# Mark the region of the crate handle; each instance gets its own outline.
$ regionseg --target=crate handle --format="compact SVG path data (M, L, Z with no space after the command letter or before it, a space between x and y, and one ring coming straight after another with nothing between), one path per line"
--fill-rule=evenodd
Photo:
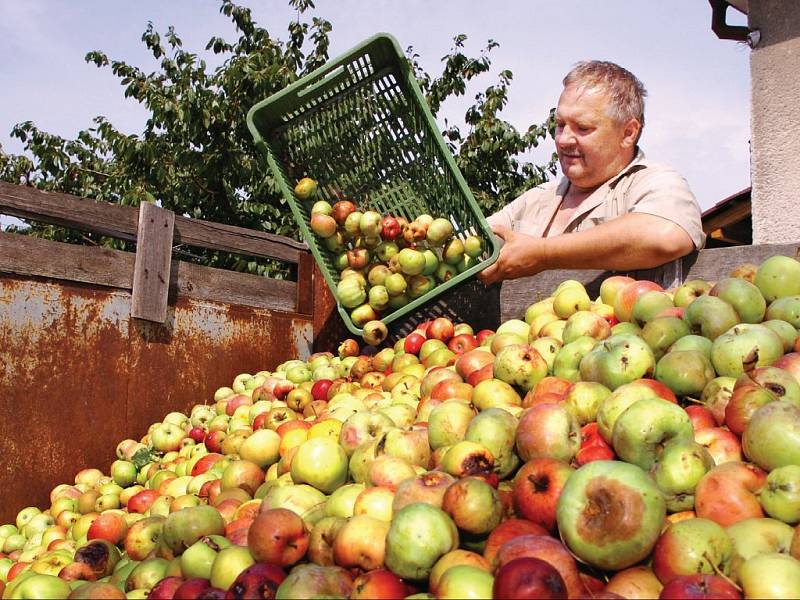
M321 88L330 86L341 78L341 76L346 74L346 69L345 65L341 65L325 75L319 80L305 87L297 93L298 98L301 98L314 92Z

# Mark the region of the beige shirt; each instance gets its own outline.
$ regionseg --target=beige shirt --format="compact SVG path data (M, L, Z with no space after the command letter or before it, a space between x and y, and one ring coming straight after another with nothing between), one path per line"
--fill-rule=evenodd
M659 216L675 223L683 228L690 236L696 249L701 249L705 242L702 226L700 208L685 179L671 167L646 160L643 152L639 150L633 161L617 175L606 182L593 192L575 209L563 231L546 230L554 218L569 187L569 181L565 176L559 181L548 182L527 191L498 212L488 217L490 226L500 226L535 237L552 236L585 230L625 214L635 212Z

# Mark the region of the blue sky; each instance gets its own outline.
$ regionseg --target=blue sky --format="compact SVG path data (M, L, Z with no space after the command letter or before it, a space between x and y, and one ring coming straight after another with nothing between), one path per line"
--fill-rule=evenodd
M495 74L502 67L514 72L510 101L502 116L518 127L542 121L560 93L562 77L576 61L591 58L616 61L636 74L648 88L647 123L641 144L649 158L674 165L688 180L704 209L749 185L750 88L748 47L716 38L710 28L711 10L707 0L506 0L491 7L486 1L422 0L316 0L316 13L332 21L331 50L332 57L380 30L394 34L403 47L413 45L427 71L438 73L440 58L449 51L454 34L468 34L467 50L476 54L489 37L501 44L492 54ZM8 135L15 123L29 119L45 130L70 138L91 124L92 116L104 115L125 132L139 133L147 115L134 101L124 98L118 80L107 70L84 63L83 57L89 50L103 50L112 59L123 59L151 71L156 66L139 39L149 20L162 32L173 24L187 49L201 53L211 35L233 38L235 33L215 0L140 0L131 3L118 0L0 0L0 142L6 152L20 152L20 145ZM286 0L243 0L239 3L252 7L256 20L274 35L286 38L286 25L294 15ZM467 96L445 104L438 118L459 122L475 93L496 81L490 74L469 88ZM728 19L744 24L744 17L737 14ZM542 151L546 155L553 150L551 141Z

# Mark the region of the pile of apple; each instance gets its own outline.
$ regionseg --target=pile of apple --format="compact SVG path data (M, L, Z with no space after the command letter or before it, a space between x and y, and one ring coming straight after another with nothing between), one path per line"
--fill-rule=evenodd
M454 226L450 220L425 214L417 216L411 223L401 216L382 215L374 210L361 211L351 200L339 200L332 205L324 200L318 200L311 206L309 227L321 240L321 247L329 252L340 277L335 293L341 305L349 310L353 323L360 328L424 295L440 284L475 265L484 251L484 242L476 235L455 236ZM313 200L317 189L316 182L305 177L296 185L295 194L303 200ZM364 333L369 344L379 343L386 338L385 326L377 321Z
M237 376L231 386L218 389L211 403L195 406L189 416L173 411L139 440L122 440L108 474L90 467L52 490L50 507L21 509L14 524L0 526L0 584L4 598L295 598L318 597L383 598L775 598L800 596L800 261L778 256L716 282L692 281L667 292L654 283L617 276L606 279L594 301L579 282L565 281L546 299L530 305L523 319L478 332L442 317L423 324L392 347L362 349L354 339L344 340L338 350L280 364L275 370Z

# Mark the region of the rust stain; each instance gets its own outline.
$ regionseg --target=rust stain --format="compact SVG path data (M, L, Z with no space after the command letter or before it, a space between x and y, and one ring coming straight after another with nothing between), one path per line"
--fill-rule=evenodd
M76 472L88 466L108 471L117 443L127 437L141 438L149 425L174 410L188 412L194 404L212 402L215 389L229 385L238 373L272 369L310 345L311 321L296 314L182 299L170 306L166 324L158 325L130 318L130 294L92 286L47 282L0 275L0 409L5 418L0 421L0 456L4 457L0 472L0 522L11 521L18 510L26 505L49 506L49 491L59 483L72 481Z

